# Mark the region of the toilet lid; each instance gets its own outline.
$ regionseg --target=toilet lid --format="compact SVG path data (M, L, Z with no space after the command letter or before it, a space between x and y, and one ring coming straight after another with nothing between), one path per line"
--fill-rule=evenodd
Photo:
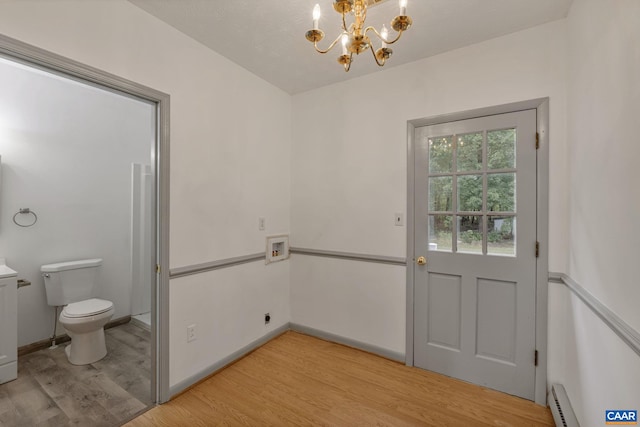
M85 317L99 314L107 311L113 308L113 303L110 301L95 298L69 304L63 309L63 314L68 317L72 318Z

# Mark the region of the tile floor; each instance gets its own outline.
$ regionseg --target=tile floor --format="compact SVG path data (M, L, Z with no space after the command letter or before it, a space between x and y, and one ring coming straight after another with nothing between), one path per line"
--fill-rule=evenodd
M151 404L150 365L150 332L130 323L106 330L107 357L93 364L82 366L70 365L64 353L66 343L53 350L45 349L20 357L18 361L18 379L0 386L0 426L117 426Z

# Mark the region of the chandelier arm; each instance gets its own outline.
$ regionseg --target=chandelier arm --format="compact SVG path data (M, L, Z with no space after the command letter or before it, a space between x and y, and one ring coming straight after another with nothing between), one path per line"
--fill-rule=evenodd
M343 11L342 16L342 27L345 32L347 31L346 21L345 14Z
M369 31L373 31L378 38L388 44L393 44L397 42L401 37L404 31L402 30L399 31L397 36L394 40L388 41L382 37L375 27L371 26L369 26L364 30L364 34L365 34Z
M383 58L381 63L378 59L375 51L374 50L372 45L371 44L369 45L370 51L371 51L375 61L376 61L377 65L381 67L385 65L386 60Z
M341 39L343 33L341 33L330 45L326 50L319 49L317 45L317 42L314 42L314 46L317 52L323 54L325 54L329 52Z

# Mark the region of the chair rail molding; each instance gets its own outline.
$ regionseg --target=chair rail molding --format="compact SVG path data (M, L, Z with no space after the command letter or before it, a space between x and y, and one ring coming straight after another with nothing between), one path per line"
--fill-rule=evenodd
M640 333L627 323L599 300L569 276L564 273L549 272L548 278L549 282L564 284L579 298L615 333L640 357Z

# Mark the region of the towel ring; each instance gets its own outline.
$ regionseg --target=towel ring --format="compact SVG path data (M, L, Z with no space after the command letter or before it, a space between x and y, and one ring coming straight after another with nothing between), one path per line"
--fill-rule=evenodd
M13 216L13 222L17 225L24 228L33 226L36 222L37 222L38 218L35 212L34 212L28 208L20 208L18 212ZM29 224L24 225L17 222L16 217L20 214L29 214L33 215L33 222Z

